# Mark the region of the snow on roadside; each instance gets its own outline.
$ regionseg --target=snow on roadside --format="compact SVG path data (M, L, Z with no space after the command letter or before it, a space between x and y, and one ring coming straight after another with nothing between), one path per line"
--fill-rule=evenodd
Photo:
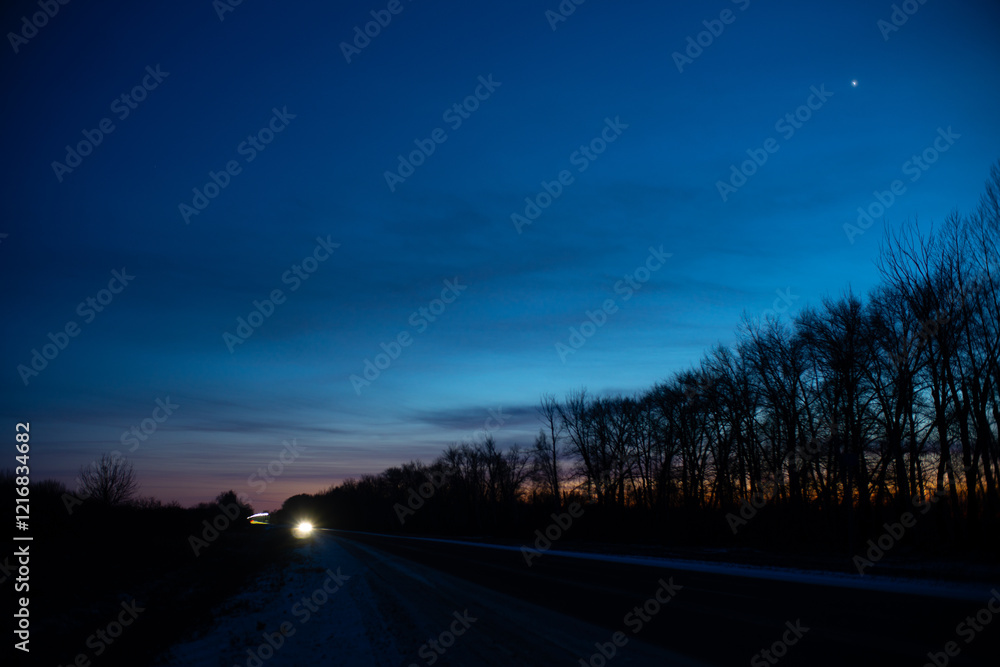
M298 665L332 663L344 665L361 665L399 663L399 655L384 637L369 637L364 619L372 609L370 588L362 575L367 566L348 553L334 540L319 536L300 546L291 566L272 566L247 589L213 609L214 624L199 635L176 644L156 661L156 665L181 665L197 667L259 667L263 665Z

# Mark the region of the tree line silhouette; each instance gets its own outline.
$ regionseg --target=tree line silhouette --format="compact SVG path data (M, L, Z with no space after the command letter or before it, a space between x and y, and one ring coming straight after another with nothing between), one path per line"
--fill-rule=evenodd
M415 462L345 481L318 494L292 497L282 511L315 515L335 527L416 532L517 535L544 523L547 511L575 500L586 504L588 516L577 536L680 542L733 542L739 525L752 542L821 543L851 550L916 503L936 500L932 517L913 529L912 545L997 546L1000 455L1000 161L994 165L977 209L969 215L950 214L940 227L923 234L915 222L884 234L877 263L882 280L864 299L851 291L804 308L791 319L744 317L733 344L713 347L697 365L634 395L595 396L582 389L562 398L543 396L537 409L542 426L531 448L500 450L490 434L479 442L451 445L430 465Z

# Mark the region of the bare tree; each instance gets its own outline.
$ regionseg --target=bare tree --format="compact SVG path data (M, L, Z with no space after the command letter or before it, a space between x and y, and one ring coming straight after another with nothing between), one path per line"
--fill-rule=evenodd
M586 388L567 395L566 399L558 406L560 422L565 426L566 438L568 442L567 453L578 462L573 474L574 478L582 475L587 495L595 492L598 504L604 505L604 488L601 483L604 474L600 458L597 456L590 412L591 400L587 395Z
M220 508L234 506L239 510L239 516L244 519L248 518L254 513L252 505L240 499L240 496L232 489L218 494L214 501Z
M132 463L122 457L105 452L98 461L81 468L79 482L84 496L106 505L117 505L125 503L133 498L138 489L138 484Z
M556 500L560 501L560 474L558 457L561 437L565 429L564 425L560 418L559 402L551 395L542 395L538 411L543 427L535 442L535 446L532 452L536 478L543 483Z

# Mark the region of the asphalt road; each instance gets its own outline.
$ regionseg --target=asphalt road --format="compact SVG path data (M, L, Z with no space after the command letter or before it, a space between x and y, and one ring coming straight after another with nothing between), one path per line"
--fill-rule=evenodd
M1000 654L1000 614L988 610L992 585L964 587L961 592L929 588L915 594L782 580L778 570L774 579L696 571L680 566L610 562L569 557L550 551L532 559L530 568L519 550L501 550L472 545L335 531L331 533L348 550L370 561L374 552L432 570L580 622L592 637L575 637L586 649L567 664L584 665L647 664L630 653L641 645L662 648L665 656L683 656L698 662L722 665L936 665L997 665ZM498 604L496 609L478 611L482 615L509 616L515 612ZM545 628L534 628L535 633L544 636ZM992 606L1000 610L1000 598Z

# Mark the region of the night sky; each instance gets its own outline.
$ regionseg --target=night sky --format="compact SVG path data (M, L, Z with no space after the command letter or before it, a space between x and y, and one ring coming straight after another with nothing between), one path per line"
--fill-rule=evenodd
M741 317L796 310L851 289L862 295L880 280L874 264L883 230L918 217L924 226L973 209L999 150L1000 8L993 1L903 3L875 2L574 2L262 2L55 3L51 19L33 2L10 2L2 12L4 131L0 268L3 284L1 417L12 442L15 422L31 421L33 479L57 478L71 486L79 468L112 449L132 458L144 494L192 505L230 488L249 495L257 509L274 509L288 496L415 459L430 461L447 445L491 432L501 445L530 445L539 425L534 411L541 394L636 392L695 364L712 345L732 343ZM289 462L270 484L252 475L281 456Z

